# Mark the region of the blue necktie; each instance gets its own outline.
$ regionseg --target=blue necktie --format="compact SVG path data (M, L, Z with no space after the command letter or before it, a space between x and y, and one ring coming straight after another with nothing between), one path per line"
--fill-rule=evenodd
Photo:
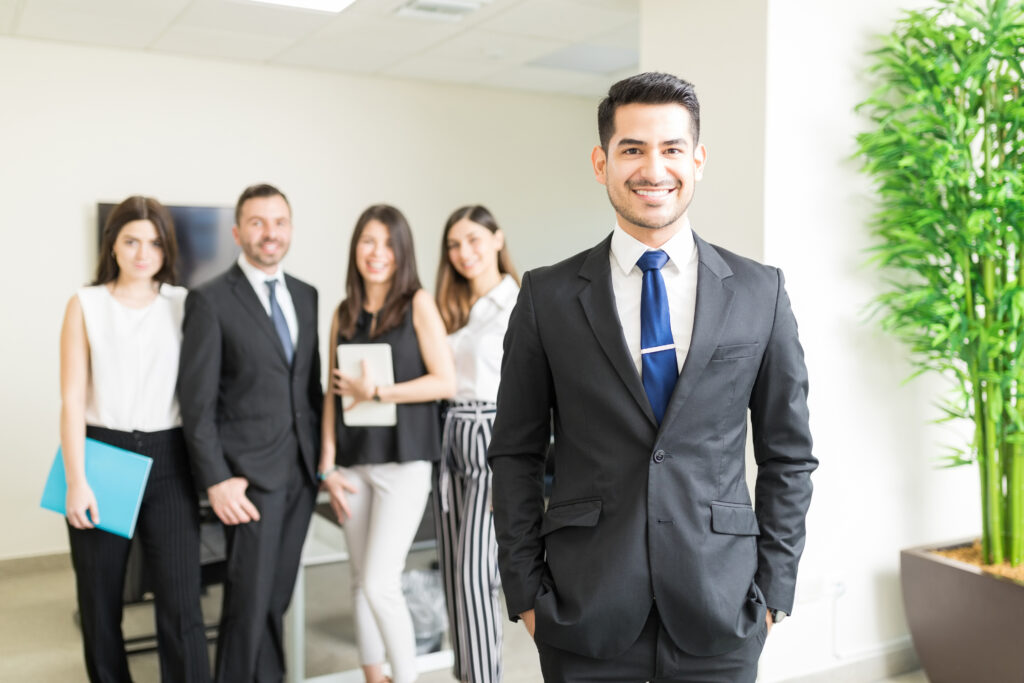
M637 262L643 273L641 304L641 351L643 384L655 416L660 425L678 377L676 353L671 330L669 306L664 281L660 270L669 259L663 250L645 252Z
M292 361L294 352L290 333L286 319L275 295L277 280L267 280L265 281L269 291L270 316L285 353L286 357L290 365Z

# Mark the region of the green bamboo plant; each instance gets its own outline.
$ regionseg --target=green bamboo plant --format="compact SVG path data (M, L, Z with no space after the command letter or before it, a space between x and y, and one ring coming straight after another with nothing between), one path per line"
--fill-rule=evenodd
M973 443L952 450L948 465L978 464L981 482L983 562L1020 564L1024 558L1024 92L1024 0L939 0L933 8L905 13L874 56L873 74L882 85L858 108L871 118L872 128L856 137L864 172L876 181L880 207L873 224L872 258L886 276L886 291L877 298L883 326L910 346L917 374L932 370L952 379L955 387L943 408L944 418L973 420Z

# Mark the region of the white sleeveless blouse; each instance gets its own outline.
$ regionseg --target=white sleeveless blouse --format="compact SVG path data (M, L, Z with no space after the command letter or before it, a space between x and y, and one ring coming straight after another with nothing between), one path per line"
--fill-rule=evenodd
M181 328L187 289L163 283L154 302L141 309L132 309L118 302L104 285L84 287L77 294L82 308L89 345L90 367L85 416L86 424L123 431L159 431L181 426L179 403L175 394L182 334Z

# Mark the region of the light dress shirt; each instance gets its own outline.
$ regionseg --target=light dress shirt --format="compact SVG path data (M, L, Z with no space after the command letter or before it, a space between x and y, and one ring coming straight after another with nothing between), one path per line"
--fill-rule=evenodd
M506 274L500 282L486 294L478 299L471 307L467 324L447 337L454 356L456 375L455 401L496 401L503 353L503 343L512 310L518 297L519 287L514 278Z
M268 274L253 265L248 261L243 253L239 255L238 264L242 271L254 290L268 316L270 316L270 308L269 289L266 283L267 280L275 280L279 283L275 288L275 297L281 309L288 326L293 348L297 346L298 323L294 305L284 277L284 271L280 263L275 274Z
M677 370L681 371L687 355L692 333L695 311L698 264L698 252L688 220L680 231L659 248L668 255L669 261L661 268L669 304L670 324L676 351ZM643 271L635 264L645 252L654 250L632 237L616 224L612 235L610 253L612 286L620 323L627 346L637 371L642 377L641 344L641 303Z
M131 308L119 302L105 285L90 286L81 289L77 294L82 310L89 347L89 375L87 389L85 417L86 424L115 430L153 432L181 426L179 406L175 392L182 335L181 328L187 289L162 283L155 299L144 308Z

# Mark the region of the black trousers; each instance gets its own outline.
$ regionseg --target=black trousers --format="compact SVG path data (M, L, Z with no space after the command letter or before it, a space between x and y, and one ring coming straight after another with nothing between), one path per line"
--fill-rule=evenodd
M89 426L85 436L152 457L153 462L139 513L136 534L141 542L155 597L156 630L162 681L169 683L208 682L210 676L206 637L200 608L199 511L181 428L152 433L125 432ZM87 672L91 683L121 683L130 681L121 626L125 572L131 541L100 529L80 530L68 525L71 555L76 577L77 594Z
M296 444L294 463L285 486L268 492L252 486L245 493L259 511L261 520L233 526L226 526L227 570L216 659L216 680L222 683L279 683L285 674L285 658L283 638L283 616L290 602L301 557L301 552L314 507L316 492L302 469Z
M683 652L670 640L661 625L656 607L653 607L640 636L623 655L609 659L594 659L546 645L540 640L536 641L543 676L545 683L753 683L757 675L757 665L767 634L767 624L735 651L716 656L700 657Z

